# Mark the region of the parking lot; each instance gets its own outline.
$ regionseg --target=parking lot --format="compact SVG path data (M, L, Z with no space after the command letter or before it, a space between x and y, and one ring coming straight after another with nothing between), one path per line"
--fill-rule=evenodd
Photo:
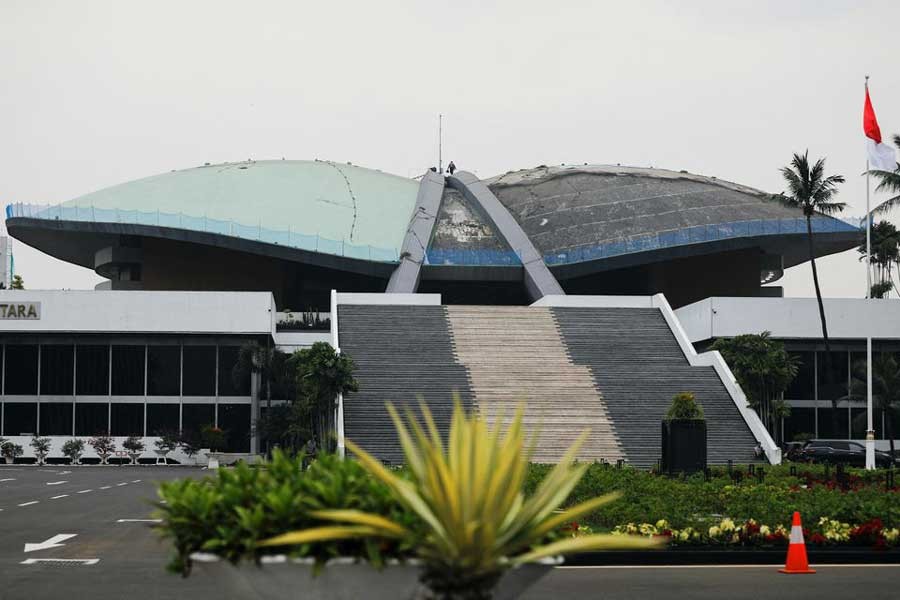
M168 549L151 527L156 482L177 477L201 477L207 472L191 467L62 467L0 466L0 600L48 600L86 598L93 600L192 598L198 600L237 600L247 598L229 588L195 576L185 579L164 572ZM524 597L529 600L552 597L577 598L656 598L662 595L687 598L844 598L848 589L875 598L895 597L900 580L900 568L893 566L822 566L816 576L779 575L776 566L642 567L561 568L545 578ZM300 589L290 597L303 598Z

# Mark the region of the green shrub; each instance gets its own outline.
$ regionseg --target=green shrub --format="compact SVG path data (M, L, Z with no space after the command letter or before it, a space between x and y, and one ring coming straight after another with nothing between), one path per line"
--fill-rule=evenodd
M354 461L340 459L333 455L322 455L304 471L302 456L291 457L276 449L271 462L257 469L241 463L235 469L220 469L216 476L199 480L189 479L165 482L160 485L158 512L163 521L159 528L162 534L173 541L176 552L169 565L170 570L184 574L190 571L190 554L199 551L213 552L235 563L244 560L257 560L262 554L283 553L283 549L257 547L258 542L287 532L319 525L323 522L308 515L311 511L325 509L353 509L382 515L410 527L416 526L414 518L393 499L386 486L373 479ZM378 544L370 540L346 540L311 544L293 548L292 555L314 557L319 563L336 556L364 556L378 566L385 558L407 556L410 550L390 542Z
M689 392L681 392L674 396L666 415L666 420L704 420L704 413L702 408L696 401L694 394Z

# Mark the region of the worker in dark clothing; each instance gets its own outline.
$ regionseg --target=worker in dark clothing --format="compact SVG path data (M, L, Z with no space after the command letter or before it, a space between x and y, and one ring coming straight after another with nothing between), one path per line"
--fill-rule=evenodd
M448 171L450 174L452 176L456 170L456 166L453 161L451 161L448 166Z

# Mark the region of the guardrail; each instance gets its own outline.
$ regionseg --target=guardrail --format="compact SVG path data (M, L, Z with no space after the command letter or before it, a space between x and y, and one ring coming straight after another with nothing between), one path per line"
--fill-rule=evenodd
M154 226L205 232L356 259L393 263L399 261L399 253L397 249L382 248L369 245L356 245L343 240L335 240L317 235L311 235L294 232L289 228L285 230L275 230L256 225L247 225L235 221L214 219L204 216L199 217L180 213L99 208L90 206L38 205L17 203L6 206L6 219L19 217L48 220L107 223L121 223Z

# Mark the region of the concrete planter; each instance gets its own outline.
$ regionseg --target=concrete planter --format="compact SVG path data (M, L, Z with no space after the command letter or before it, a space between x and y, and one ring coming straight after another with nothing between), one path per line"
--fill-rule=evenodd
M14 464L14 457L3 457L5 462L5 464Z
M705 420L668 420L662 422L662 471L671 474L681 473L690 474L705 470L707 466L707 429Z
M428 597L427 591L420 583L421 568L419 561L391 562L379 571L367 563L350 558L331 559L318 573L314 573L314 561L310 559L292 559L282 555L263 557L260 566L245 563L235 566L214 554L196 553L191 556L196 574L206 579L219 590L226 587L247 598L262 600L280 600L290 597L301 597L305 600L356 600L363 597L369 600L421 600ZM562 557L532 563L511 569L502 577L494 593L494 600L514 600L557 565L562 563Z
M208 461L207 466L208 469L218 469L220 465L220 458L223 453L219 452L213 452L209 451L211 452L207 452Z
M164 451L155 450L156 457L156 465L167 465L167 456L169 453L169 451L163 452Z

